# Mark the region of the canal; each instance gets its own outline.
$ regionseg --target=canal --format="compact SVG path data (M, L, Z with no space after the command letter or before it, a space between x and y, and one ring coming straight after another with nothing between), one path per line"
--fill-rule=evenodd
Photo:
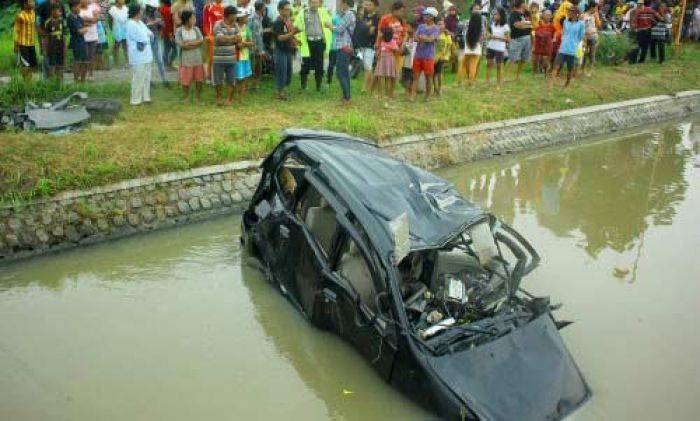
M302 419L313 420L427 419L430 415L382 382L355 351L336 337L311 327L261 276L239 248L239 217L228 217L197 224L0 266L0 420ZM696 316L700 290L700 131L690 120L576 146L500 158L441 171L467 198L486 207L522 232L543 255L543 264L523 282L526 289L564 303L559 317L576 321L563 331L564 339L594 391L594 398L571 419L693 419L700 411L700 335Z

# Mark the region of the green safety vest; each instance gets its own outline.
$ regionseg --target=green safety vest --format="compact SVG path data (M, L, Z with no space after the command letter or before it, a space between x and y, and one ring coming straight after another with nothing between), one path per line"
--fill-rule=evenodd
M301 30L296 36L296 37L300 44L299 49L301 57L310 57L310 52L306 32L306 14L309 10L305 10L299 13L294 22L295 27ZM332 31L325 26L327 24L332 24L332 19L330 14L326 8L322 6L318 8L318 12L324 40L325 42L325 55L328 55L331 47L332 35Z

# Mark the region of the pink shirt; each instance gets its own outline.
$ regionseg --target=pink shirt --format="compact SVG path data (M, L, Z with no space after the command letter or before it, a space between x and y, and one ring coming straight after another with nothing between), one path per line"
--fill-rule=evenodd
M79 16L84 19L92 19L97 16L101 9L99 5L95 3L90 3L86 9L80 9ZM99 40L98 35L96 22L92 24L84 26L88 29L87 30L84 35L85 42L95 42Z
M396 40L397 39L393 39L389 42L383 41L380 44L380 51L381 55L393 55L396 50L398 50L398 44Z

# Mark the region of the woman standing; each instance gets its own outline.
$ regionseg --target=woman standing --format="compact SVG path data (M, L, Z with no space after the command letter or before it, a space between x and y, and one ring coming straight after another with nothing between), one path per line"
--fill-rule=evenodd
M472 13L467 26L464 43L463 57L459 67L457 78L459 85L461 83L466 75L468 87L472 87L475 84L478 66L482 53L483 27L483 18L478 9L478 5L472 9Z
M128 8L128 20L126 28L127 40L129 63L132 71L131 90L131 105L138 105L151 102L150 94L151 70L153 58L153 54L151 48L151 43L154 38L154 34L149 30L141 19L142 11L140 5L134 4Z
M183 24L177 29L175 37L176 43L181 48L179 74L179 78L183 91L183 102L187 101L190 97L190 84L195 83L195 93L197 101L201 100L202 83L204 80L204 70L201 49L204 39L202 33L196 25L196 18L194 14L191 10L182 10L181 17Z
M493 17L493 22L490 29L489 38L486 54L487 61L486 82L490 82L491 69L496 65L497 74L498 90L502 82L502 68L507 44L510 39L510 28L506 21L506 14L504 8L498 8Z

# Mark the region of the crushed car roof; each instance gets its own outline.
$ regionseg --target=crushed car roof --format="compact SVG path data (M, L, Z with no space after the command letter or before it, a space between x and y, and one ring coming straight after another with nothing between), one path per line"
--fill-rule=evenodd
M274 153L262 163L265 168L275 164L286 150L295 149L319 165L318 169L330 185L343 199L360 203L375 216L387 231L388 222L406 212L409 219L411 250L417 250L441 246L468 225L483 219L487 214L484 210L463 198L451 183L429 172L398 160L381 151L377 146L364 140L337 133L305 130L286 130L282 142Z

